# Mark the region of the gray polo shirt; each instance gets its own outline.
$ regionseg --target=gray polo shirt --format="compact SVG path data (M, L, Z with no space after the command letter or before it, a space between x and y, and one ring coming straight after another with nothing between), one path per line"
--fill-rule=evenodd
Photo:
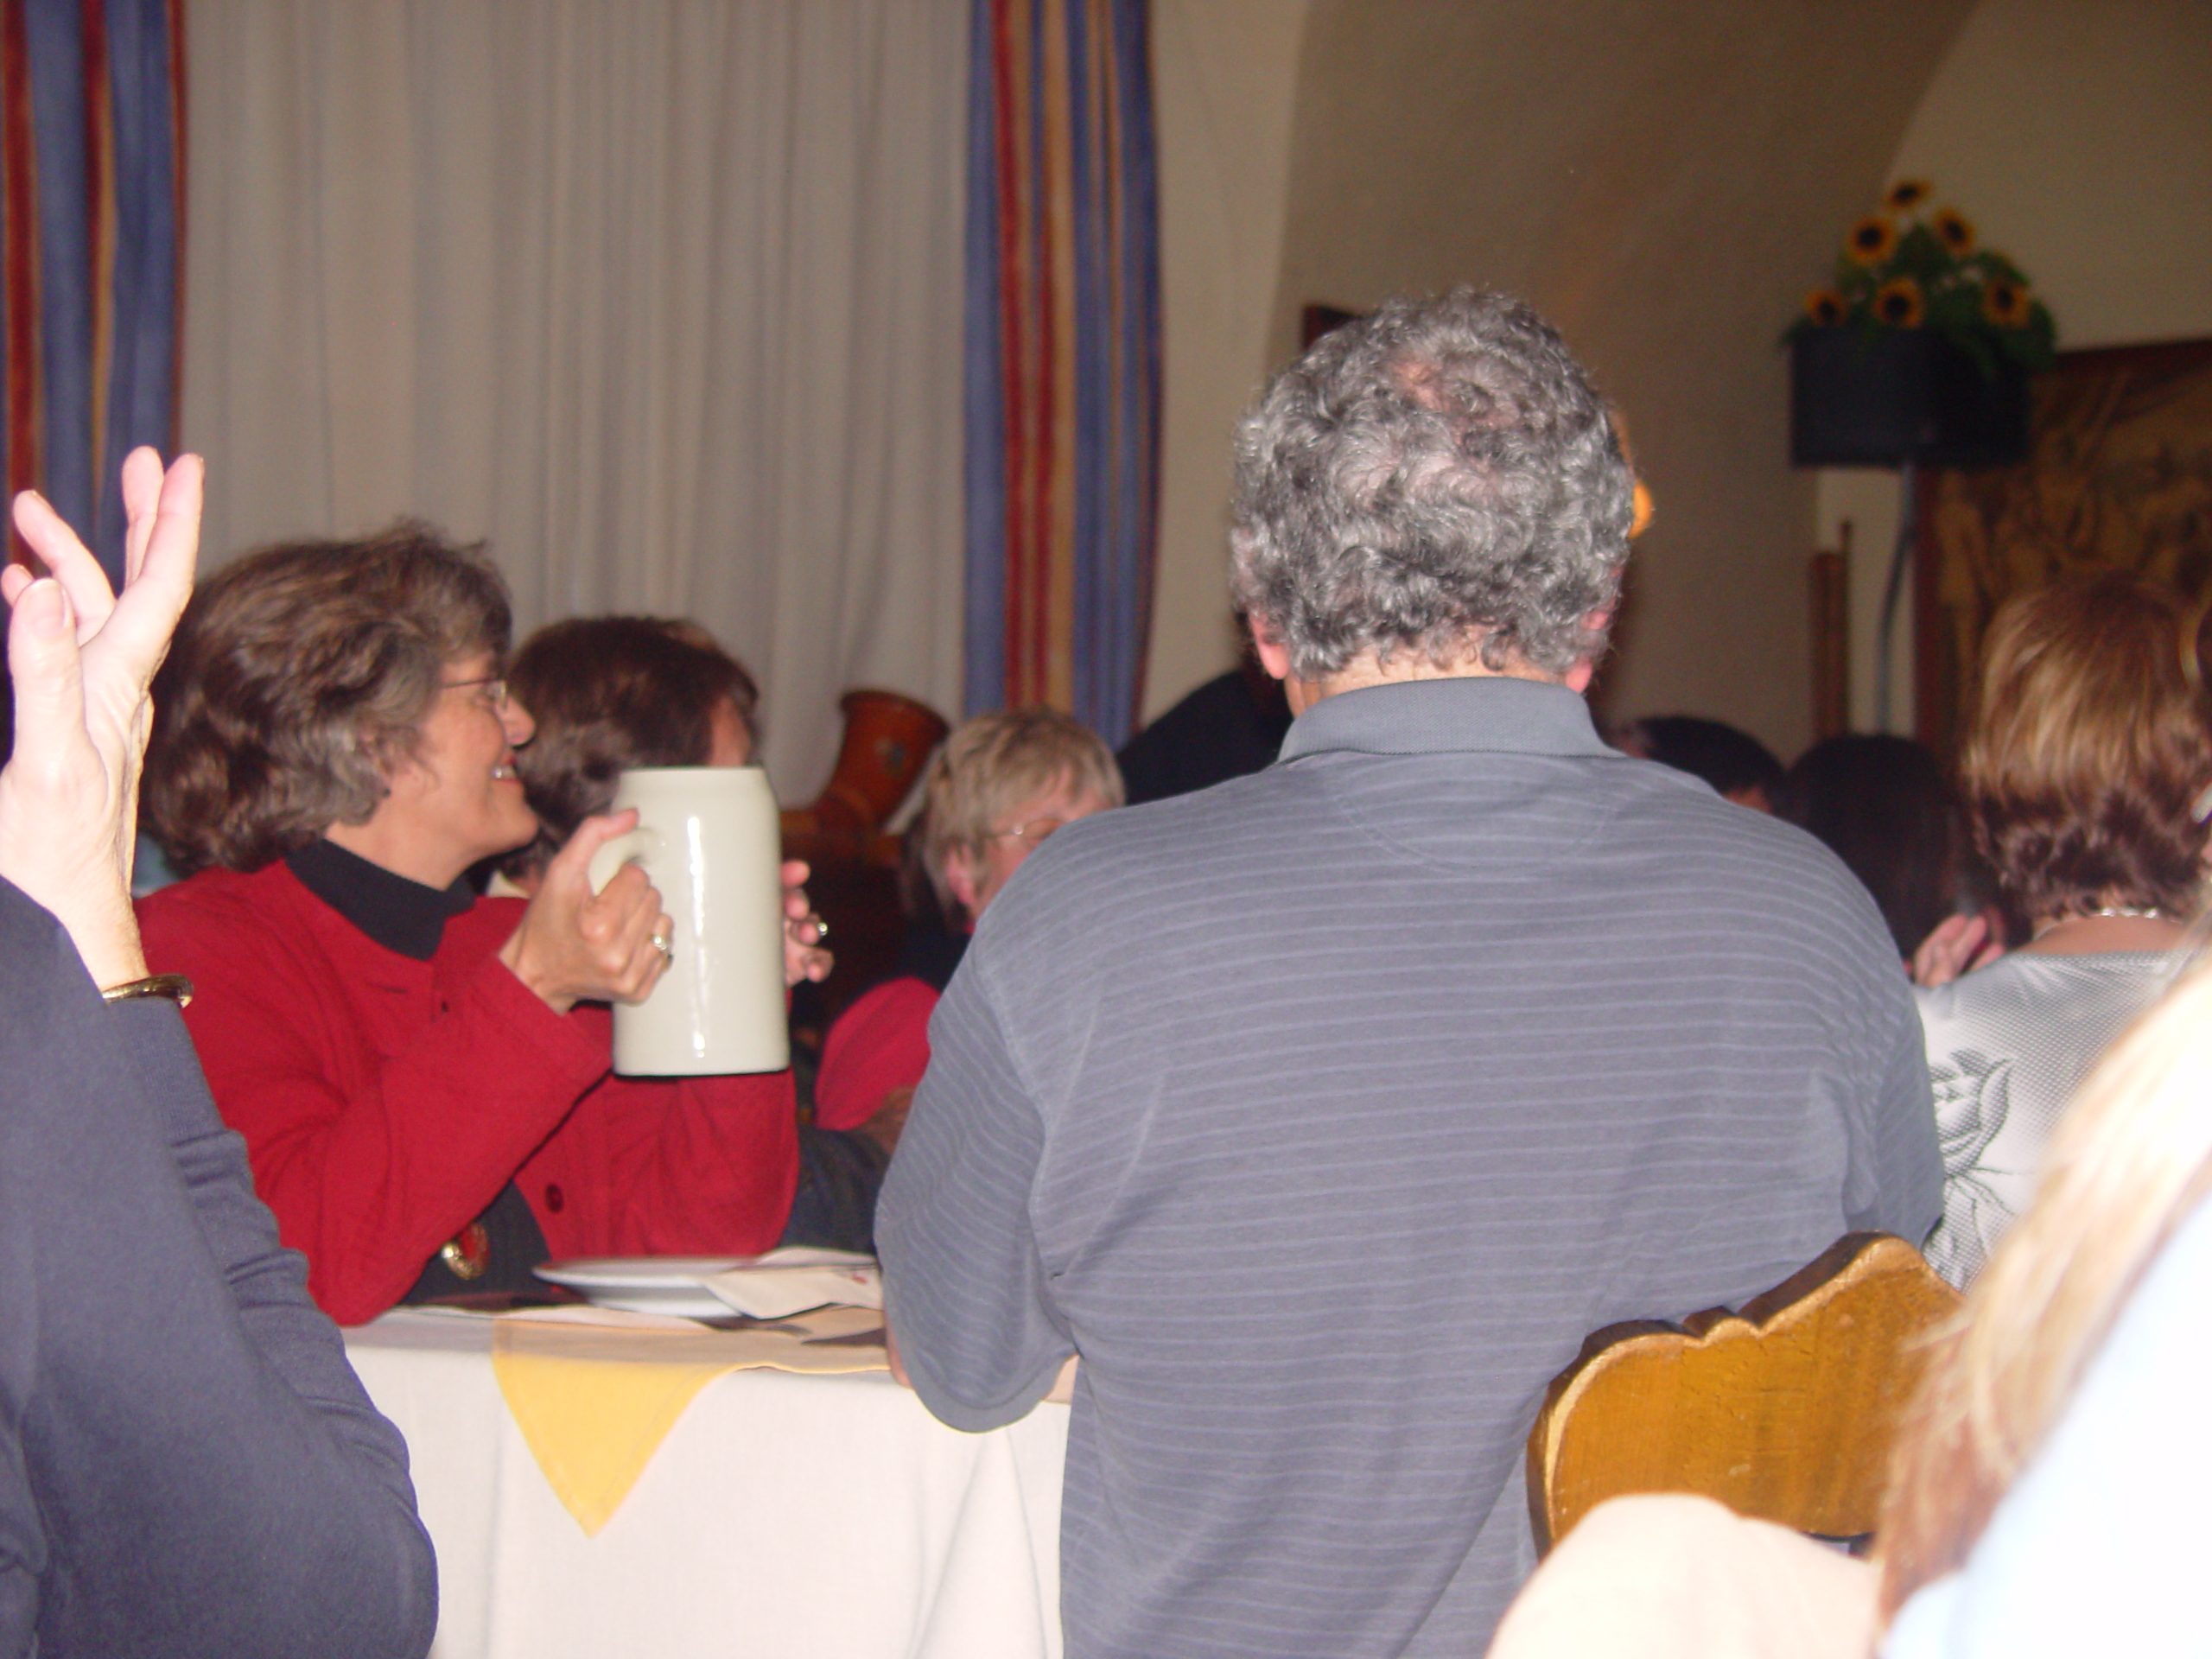
M1296 721L1274 767L1205 791L1078 822L1040 848L994 902L931 1024L932 1060L881 1197L877 1229L894 1330L921 1397L947 1423L981 1430L1024 1415L1071 1352L1080 1352L1063 1521L1064 1621L1069 1656L1478 1655L1531 1560L1521 1449L1547 1382L1599 1325L1741 1302L1859 1227L1923 1238L1939 1214L1941 1169L1916 1014L1885 927L1864 889L1812 838L1599 742L1581 699L1560 687L1504 678L1377 686L1327 698Z

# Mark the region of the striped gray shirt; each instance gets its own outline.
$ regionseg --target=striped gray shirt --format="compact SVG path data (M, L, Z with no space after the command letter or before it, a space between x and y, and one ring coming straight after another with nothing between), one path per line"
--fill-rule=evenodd
M1531 1560L1520 1451L1547 1382L1598 1325L1738 1302L1780 1281L1852 1228L1880 1228L1920 1242L1939 1215L1941 1170L1916 1014L1881 919L1857 881L1811 838L1599 741L1581 699L1560 687L1507 678L1382 685L1328 697L1296 721L1276 766L1204 792L1084 820L1053 836L995 899L931 1025L932 1061L882 1195L877 1224L893 1326L922 1399L947 1423L982 1430L1024 1415L1071 1351L1082 1354L1065 1478L1063 1614L1069 1656L1478 1655Z

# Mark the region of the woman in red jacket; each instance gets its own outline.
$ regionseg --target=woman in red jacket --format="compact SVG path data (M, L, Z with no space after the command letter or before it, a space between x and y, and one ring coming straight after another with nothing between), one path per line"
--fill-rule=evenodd
M610 1079L606 1002L641 999L664 966L660 898L633 866L594 896L585 876L591 851L630 825L626 815L587 820L552 860L530 899L478 899L463 873L538 833L514 765L535 724L501 678L511 625L504 583L478 550L450 547L423 526L402 524L370 541L283 544L236 561L201 586L161 680L144 791L148 821L184 881L141 903L147 956L156 970L187 973L199 992L186 1018L220 1111L247 1140L258 1191L277 1216L284 1242L305 1252L315 1299L341 1323L366 1320L401 1300L529 1286L531 1268L549 1256L598 1252L750 1253L781 1240L798 1177L789 1074L664 1084ZM829 964L794 889L786 975L820 977Z

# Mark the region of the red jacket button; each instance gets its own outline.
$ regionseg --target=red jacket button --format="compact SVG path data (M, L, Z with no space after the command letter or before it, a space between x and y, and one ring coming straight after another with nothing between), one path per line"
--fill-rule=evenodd
M544 1199L547 1209L552 1213L558 1213L563 1209L565 1201L563 1189L556 1184L549 1184L544 1190Z

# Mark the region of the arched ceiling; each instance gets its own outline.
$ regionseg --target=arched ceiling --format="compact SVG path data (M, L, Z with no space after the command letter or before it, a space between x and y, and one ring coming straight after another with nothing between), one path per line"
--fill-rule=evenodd
M1785 365L1776 343L1806 290L1821 281L1847 225L1873 204L1905 126L1973 0L1596 0L1536 5L1523 0L1315 0L1306 21L1295 99L1284 251L1274 313L1276 356L1294 350L1298 308L1311 300L1363 308L1389 294L1469 282L1523 294L1554 321L1627 416L1660 512L1632 563L1630 610L1605 695L1623 713L1688 709L1738 721L1788 753L1808 735L1804 572L1811 481L1785 465Z

